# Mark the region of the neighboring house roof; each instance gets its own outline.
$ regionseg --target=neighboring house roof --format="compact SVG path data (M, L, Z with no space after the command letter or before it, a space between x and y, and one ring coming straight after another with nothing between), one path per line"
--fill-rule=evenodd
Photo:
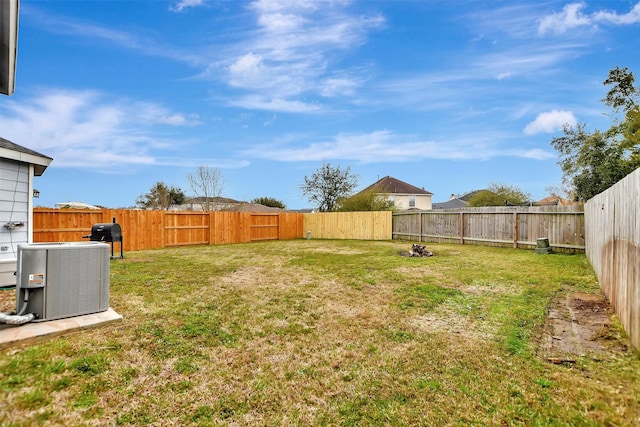
M537 202L534 203L539 206L541 205L545 206L552 205L559 205L563 199L557 196L549 196Z
M569 200L563 198L558 196L549 196L539 201L534 203L534 205L542 206L551 205L559 205L563 206L576 205L581 205L581 202L576 202Z
M241 202L230 198L220 197L193 197L191 198L186 198L184 204L205 204L208 198L210 203L215 204L228 204L243 203Z
M294 209L289 211L289 212L304 213L316 213L318 209L314 208L304 208L302 209Z
M172 205L169 210L204 210L208 200L210 210L221 210L225 207L236 205L242 202L233 199L221 197L191 197L185 199L181 205Z
M375 193L394 194L405 194L428 195L434 194L428 191L423 188L419 188L410 184L389 176L386 176L366 188L360 192L374 191Z
M41 176L53 159L49 157L27 148L14 143L4 138L0 137L0 158L4 158L34 165L35 166L34 174L37 176Z
M65 209L82 209L97 210L101 209L100 207L85 203L81 202L64 202L62 203L56 203L55 206L56 208Z
M438 203L433 203L432 206L433 209L452 209L463 208L468 206L468 202L463 200L459 198L455 198L450 200L446 202Z
M482 192L491 192L485 189L476 190L456 198L452 193L451 199L446 202L433 203L433 209L454 209L467 207L469 204L469 202L473 197Z
M277 212L284 210L280 208L270 207L263 205L250 203L222 197L210 197L209 200L211 210L233 212ZM194 208L194 206L201 207L206 204L207 198L203 197L194 197L192 198L187 198L183 204L178 206L172 206L172 210L190 210Z
M449 201L440 203L433 203L433 209L454 209L466 207L468 206L470 200L476 195L482 192L491 192L488 190L485 189L481 190L476 190L457 198L452 197ZM563 199L557 196L550 196L536 202L527 202L520 205L523 206L544 206L567 205L573 205L578 203ZM506 203L507 206L517 206L510 203Z
M273 207L265 206L265 205L249 203L245 202L241 202L236 205L223 208L221 211L238 212L280 212L284 209Z

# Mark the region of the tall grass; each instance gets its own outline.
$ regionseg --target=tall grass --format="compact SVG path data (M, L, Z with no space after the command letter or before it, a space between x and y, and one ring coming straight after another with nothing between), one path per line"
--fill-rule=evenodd
M125 318L122 322L53 339L19 350L4 351L0 356L0 424L7 425L417 425L632 425L640 423L640 357L632 351L583 356L570 366L550 364L537 356L537 343L552 297L576 291L598 293L596 279L584 255L539 255L531 251L472 246L430 245L434 258L408 258L397 255L411 244L404 242L301 240L221 246L195 247L128 253L126 259L111 262L111 306Z

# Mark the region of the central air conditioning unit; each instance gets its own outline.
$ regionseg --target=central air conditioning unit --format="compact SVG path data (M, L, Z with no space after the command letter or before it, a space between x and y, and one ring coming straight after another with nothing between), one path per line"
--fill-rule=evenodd
M105 311L109 308L110 247L107 243L91 242L71 242L67 243L35 243L18 245L16 295L17 313L26 308L25 313L33 313L36 317L35 321L46 321Z

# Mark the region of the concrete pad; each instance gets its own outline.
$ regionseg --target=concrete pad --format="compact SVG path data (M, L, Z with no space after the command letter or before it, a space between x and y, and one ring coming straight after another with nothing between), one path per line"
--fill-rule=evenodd
M43 322L33 322L17 326L7 326L0 330L0 349L4 349L14 347L21 347L43 339L63 335L75 331L97 327L106 324L122 320L122 316L109 308L107 311L79 316Z

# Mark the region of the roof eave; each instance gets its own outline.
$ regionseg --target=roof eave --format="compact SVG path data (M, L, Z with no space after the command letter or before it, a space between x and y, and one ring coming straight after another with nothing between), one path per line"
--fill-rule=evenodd
M37 176L41 176L49 165L53 159L45 156L40 156L4 148L0 148L0 158L4 158L34 165L34 174Z

